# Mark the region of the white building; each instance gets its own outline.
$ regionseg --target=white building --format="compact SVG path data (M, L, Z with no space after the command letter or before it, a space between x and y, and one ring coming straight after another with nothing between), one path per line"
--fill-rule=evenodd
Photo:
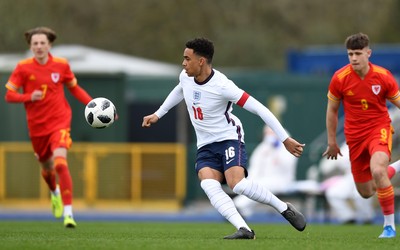
M181 70L181 66L177 65L126 55L79 45L59 45L52 48L51 52L54 56L66 58L69 62L74 73L103 73L108 74L123 73L129 75L158 76L177 76ZM11 72L19 61L32 56L32 52L28 51L24 53L8 54L0 54L0 71L5 72Z

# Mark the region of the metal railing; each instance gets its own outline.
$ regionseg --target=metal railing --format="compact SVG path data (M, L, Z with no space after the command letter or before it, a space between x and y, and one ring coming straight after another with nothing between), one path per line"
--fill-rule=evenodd
M99 206L103 205L112 206L120 206L124 204L129 207L158 206L176 208L180 208L186 193L186 149L184 145L172 143L81 143L75 142L68 154L68 163L74 186L74 200L86 206ZM0 204L20 203L28 201L33 202L49 202L49 191L40 174L39 165L34 156L31 144L26 142L1 142L0 147Z

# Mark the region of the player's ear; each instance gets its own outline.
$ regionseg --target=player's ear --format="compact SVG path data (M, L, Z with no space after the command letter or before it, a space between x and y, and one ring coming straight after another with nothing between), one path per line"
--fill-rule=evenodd
M201 57L199 59L199 65L202 66L207 62L206 59L207 58Z

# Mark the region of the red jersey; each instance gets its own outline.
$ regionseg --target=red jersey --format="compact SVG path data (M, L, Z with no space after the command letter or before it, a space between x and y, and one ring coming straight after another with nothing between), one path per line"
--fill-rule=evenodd
M370 69L364 79L361 79L349 64L335 72L331 80L329 87L328 98L333 101L338 102L342 100L345 114L344 130L347 141L362 140L366 138L378 126L382 127L386 125L389 126L391 122L386 104L386 99L393 101L400 98L399 88L395 79L391 73L386 69L376 65L369 63Z
M45 65L41 65L33 58L26 59L19 62L15 69L12 73L6 85L8 89L15 91L22 88L23 93L31 93L35 90L39 90L43 91L43 100L32 102L24 102L30 136L41 136L49 134L60 129L70 128L72 115L72 111L64 93L64 84L68 83L73 85L76 84L76 79L66 59L54 57L49 53L49 59Z

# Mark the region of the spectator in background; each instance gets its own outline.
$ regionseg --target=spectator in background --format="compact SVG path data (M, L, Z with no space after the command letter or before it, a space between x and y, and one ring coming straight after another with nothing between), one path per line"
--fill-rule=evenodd
M265 126L263 130L263 140L254 150L249 161L249 179L262 183L273 193L277 195L289 192L291 190L296 179L296 168L298 159L288 152L282 143L270 127ZM258 203L244 196L235 196L234 202L240 212L246 217L250 216L253 214Z
M319 168L324 180L321 184L321 190L325 192L325 195L331 209L332 214L337 221L342 224L352 224L359 222L363 224L372 222L375 215L374 206L372 197L365 199L361 197L357 190L352 176L349 155L349 150L347 144L344 143L340 149L343 157L339 157L337 161L331 161L324 158L319 162Z

